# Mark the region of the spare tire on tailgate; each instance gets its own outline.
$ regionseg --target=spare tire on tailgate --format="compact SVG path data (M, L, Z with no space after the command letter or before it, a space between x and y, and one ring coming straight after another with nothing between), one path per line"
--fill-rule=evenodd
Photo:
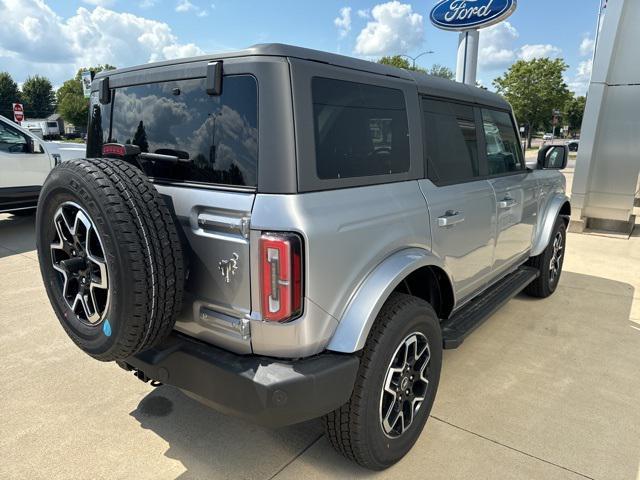
M105 361L123 359L148 348L159 342L171 332L181 306L184 284L184 271L182 249L175 223L163 199L141 170L126 162L114 159L79 159L61 163L51 171L41 190L36 217L36 240L41 272L48 297L61 324L72 340L85 352L97 359Z

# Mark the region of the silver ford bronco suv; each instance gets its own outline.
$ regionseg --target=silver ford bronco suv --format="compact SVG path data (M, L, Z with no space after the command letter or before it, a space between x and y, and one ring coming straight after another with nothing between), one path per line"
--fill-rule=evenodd
M345 456L370 469L385 469L402 458L416 442L430 413L438 387L443 349L452 348L518 292L545 298L557 288L563 262L570 207L561 170L568 160L565 145L541 148L534 170L526 166L511 106L498 95L453 82L365 61L286 45L270 44L230 53L156 63L99 73L92 83L87 158L64 162L53 169L41 190L37 215L38 256L48 297L65 331L82 350L100 361L114 361L143 380L172 385L216 409L269 426L280 426L322 417L329 440Z

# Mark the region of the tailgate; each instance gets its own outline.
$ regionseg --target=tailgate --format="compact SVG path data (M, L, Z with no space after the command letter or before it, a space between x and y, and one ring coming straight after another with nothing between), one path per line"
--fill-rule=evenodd
M183 234L187 275L182 313L178 318L175 329L201 340L238 353L251 353L248 321L244 318L251 313L249 230L250 215L255 196L252 192L218 190L155 185L175 214Z

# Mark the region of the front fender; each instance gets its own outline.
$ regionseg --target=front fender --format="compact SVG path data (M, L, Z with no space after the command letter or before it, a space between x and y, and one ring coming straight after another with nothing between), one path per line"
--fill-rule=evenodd
M550 240L556 220L564 204L569 202L569 197L562 193L556 193L553 198L549 201L547 208L543 214L544 216L540 222L538 231L535 239L533 243L533 247L531 253L532 257L540 254L544 251Z
M442 261L430 252L419 248L410 248L394 253L377 266L366 278L353 295L327 348L332 351L350 353L360 350L364 347L369 332L381 308L391 293L404 278L412 272L424 266L435 266L443 268Z

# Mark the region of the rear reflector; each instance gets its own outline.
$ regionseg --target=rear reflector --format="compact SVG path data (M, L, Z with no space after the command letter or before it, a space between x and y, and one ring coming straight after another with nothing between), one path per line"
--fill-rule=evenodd
M269 321L282 322L296 318L301 314L302 308L302 242L298 235L291 233L264 233L260 240L260 290L262 314L263 320Z
M136 156L140 154L140 147L134 144L127 144L107 143L102 146L102 156L109 158L125 158L131 156Z
M107 157L112 156L119 157L123 157L126 155L126 151L124 145L114 144L104 144L102 150L103 156Z

